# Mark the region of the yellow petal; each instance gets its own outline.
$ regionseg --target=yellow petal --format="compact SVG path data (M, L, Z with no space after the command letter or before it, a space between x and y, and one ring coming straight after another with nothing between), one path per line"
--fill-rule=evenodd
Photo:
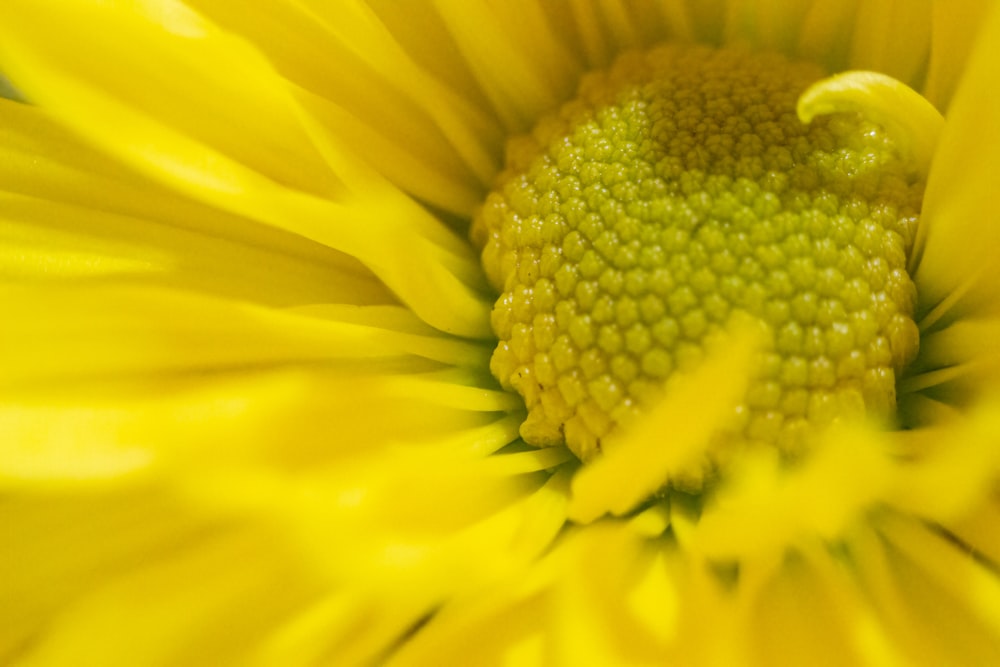
M346 573L356 586L372 587L385 608L358 630L363 642L372 630L399 616L400 609L416 612L409 620L413 624L440 605L442 600L451 602L448 609L435 611L433 623L441 625L453 643L455 629L460 631L456 646L436 647L435 630L409 639L405 649L393 655L393 659L408 665L406 656L421 655L420 646L431 646L439 659L459 649L466 639L460 630L479 623L478 613L468 608L484 607L491 611L504 607L512 596L506 594L482 597L481 593L501 581L511 590L524 588L518 583L526 568L554 538L565 518L565 477L558 475L534 493L511 502L502 511L466 526L456 526L432 541L409 542L395 533L381 548L371 535L362 533L352 547L354 554L346 554L355 564L355 571ZM476 633L477 655L485 655L492 643L502 643L509 630L502 623L490 637ZM331 544L326 566L343 559L342 548L337 542ZM450 614L451 606L464 611L456 617ZM380 526L375 522L376 534Z
M755 340L753 336L741 336L728 350L718 353L703 366L679 383L675 389L634 428L607 443L604 453L581 469L574 479L570 515L576 521L586 523L608 512L618 515L626 513L701 456L710 437L737 405L749 380Z
M324 153L329 155L342 143L364 158L381 175L416 197L442 209L469 217L482 200L482 188L479 184L464 182L459 174L450 173L435 162L433 154L417 143L403 138L387 138L381 132L342 108L304 90L294 90L295 97L305 113L303 121Z
M878 434L855 428L831 432L818 442L808 458L796 467L788 469L773 452L751 452L730 464L730 470L718 494L705 509L689 540L698 551L718 559L738 559L782 552L798 540L835 539L882 497L890 481L891 468L885 444Z
M92 114L94 103L114 97L115 103L172 128L273 179L319 195L335 192L337 180L324 168L296 123L281 88L281 83L261 57L241 41L222 32L177 0L164 0L155 4L138 2L97 5L79 0L26 2L10 0L0 10L4 68L32 100L81 120ZM93 121L115 124L115 117L90 116ZM123 123L119 140L132 128ZM140 45L146 57L132 57Z
M608 65L612 59L614 54L611 44L611 38L608 32L608 24L605 20L599 4L590 0L568 0L567 6L560 8L570 20L565 21L565 24L574 29L565 31L580 44L578 48L584 53L588 65L593 68Z
M1000 658L1000 579L995 572L973 558L960 546L953 543L926 525L908 517L887 514L877 525L888 545L887 553L900 604L898 611L902 621L912 624L914 634L926 633L921 660L940 663L944 660L960 664L991 664Z
M485 367L487 351L482 347L435 333L402 308L343 306L337 318L320 318L173 291L127 286L66 287L5 288L0 293L0 302L10 320L0 333L0 387L8 389L52 382L184 371L204 371L248 366L416 357L460 365Z
M23 664L47 665L70 664L101 664L109 667L179 663L193 665L207 665L230 659L239 660L273 624L315 594L315 584L275 544L271 534L241 535L230 532L197 541L179 554L166 550L149 562L130 563L122 572L114 573L98 587L67 603L45 622L44 630L32 636L23 651ZM121 641L108 641L109 637L119 637Z
M495 169L495 147L499 139L499 128L483 111L436 79L406 52L369 6L354 0L334 4L262 2L249 6L239 2L194 2L187 3L226 28L249 39L294 87L337 108L341 112L326 129L337 132L353 151L409 192L458 214L470 214L467 199L488 183ZM421 165L413 174L394 164L386 150L372 151L372 143L410 153ZM437 181L419 179L422 174L434 175Z
M73 600L99 587L114 574L156 558L160 554L190 542L205 526L205 521L196 517L179 503L161 492L129 490L67 496L21 495L6 493L0 505L0 521L4 526L3 547L0 551L0 571L4 572L0 595L0 661L34 643L36 634L45 632L48 622Z
M831 561L829 554L817 549L807 555L791 554L755 596L753 604L747 611L748 635L751 639L751 664L763 667L770 665L869 665L873 667L903 666L893 655L875 620L866 608L866 601L853 591L854 585L847 571Z
M960 418L941 425L899 434L901 459L891 491L886 494L885 501L903 511L930 521L943 522L952 521L988 501L1000 476L1000 452L996 445L1000 437L1000 416L995 398L974 406Z
M976 506L962 515L944 523L948 530L962 542L968 545L971 555L988 563L995 570L1000 568L1000 531L996 531L996 526L1000 524L1000 495L995 490L991 495L985 498Z
M994 223L996 173L1000 165L1000 101L992 92L1000 83L1000 11L994 11L983 27L978 45L970 57L967 70L949 108L947 120L929 178L914 256L916 260L913 274L917 285L921 311L927 313L921 325L925 330L942 318L953 319L962 315L996 311L995 298L1000 277L994 251L1000 242L1000 227Z
M732 41L749 40L753 43L770 50L789 52L797 42L797 37L814 0L793 0L780 3L764 3L753 0L732 0L728 3L727 40Z
M355 259L301 237L207 207L171 193L88 146L37 107L0 100L0 189L27 196L6 199L1 215L10 219L7 239L21 251L8 253L8 271L24 277L40 277L36 271L66 273L70 268L91 273L102 263L141 265L171 256L168 249L176 248L176 254L167 264L176 270L199 264L199 246L210 252L196 272L203 276L197 286L210 289L209 281L222 281L222 291L239 291L244 299L292 298L287 291L303 291L301 299L356 303L387 303L393 300L387 289ZM74 258L94 260L58 263L42 260L41 252L57 254L64 242ZM95 245L110 250L113 258L97 257L85 251Z
M621 524L598 524L587 527L561 545L559 576L553 583L551 625L555 662L561 665L643 664L656 655L657 643L650 635L669 635L675 630L676 612L671 613L673 586L663 569L663 563L651 562L651 553ZM641 592L641 587L653 587L666 596L656 601L652 610L632 596ZM653 624L652 634L634 620L636 611L643 615L646 624ZM648 578L649 567L659 569L661 577Z
M1000 331L1000 319L992 318L981 319L965 318L943 329L924 334L921 338L921 352L910 371L909 376L901 384L901 391L907 392L930 390L947 402L960 406L968 406L1000 385L1000 353L995 344Z
M878 71L910 85L915 85L926 64L930 42L933 0L865 0L859 3L849 63L850 69Z
M3 98L23 102L24 100L23 96L3 74L0 74L0 98Z
M484 457L516 439L520 415L506 416L507 396L431 373L400 374L381 365L367 371L344 369L271 372L243 370L219 377L194 376L185 379L154 375L119 383L88 383L84 394L80 384L68 383L8 397L0 407L0 483L5 488L54 488L128 485L155 476L217 476L220 470L269 470L273 478L294 478L304 467L313 466L317 474L336 462L362 453L381 454L389 447L430 445L449 453L448 463ZM518 468L530 472L545 464L524 462ZM506 464L512 476L519 469L500 460L497 475Z
M809 59L824 64L830 73L848 69L849 55L851 44L851 38L859 5L863 0L842 0L838 2L814 2L804 20L798 35L796 52Z
M883 126L901 152L916 163L916 167L922 175L927 175L945 121L940 113L921 95L898 80L876 72L850 71L816 82L800 96L797 107L798 116L805 123L811 122L816 116L842 112L857 112Z
M725 26L726 8L730 0L685 0L685 4L692 19L698 39L715 44L721 43Z
M478 291L483 283L476 258L468 245L435 218L346 157L341 160L342 178L365 191L364 201L337 204L306 193L307 185L287 175L258 170L257 160L229 148L227 143L254 132L236 118L220 117L259 98L287 117L269 119L266 113L259 118L274 122L274 128L258 130L264 136L293 147L298 143L282 134L289 123L298 134L291 98L272 70L241 43L213 30L204 20L186 10L175 14L165 10L178 7L172 0L165 7L161 25L139 12L111 11L104 17L120 35L147 35L163 51L158 55L182 72L184 65L173 60L207 62L246 57L247 78L234 93L225 85L208 97L222 134L215 136L208 121L198 132L188 126L193 120L168 113L171 109L190 116L199 106L185 107L181 93L162 109L144 98L135 100L115 97L99 84L103 77L86 69L77 73L77 63L61 41L51 56L59 65L53 66L40 51L49 40L25 38L48 24L48 12L56 11L46 3L29 3L22 8L4 5L0 12L0 38L8 28L18 34L2 41L0 58L11 62L12 71L21 73L41 102L60 112L67 123L159 181L221 209L312 239L358 258L421 315L443 330L468 335L489 336L488 304ZM101 48L93 49L93 58L80 61L123 76L141 77L142 73L116 68L128 56L105 53ZM270 155L262 161L270 166L283 164L310 174L330 174L329 170L296 157ZM83 34L64 24L73 17L59 8L54 25L65 27L72 35L69 45ZM89 85L61 71L60 66L94 81ZM315 192L344 195L342 185L332 189L310 188ZM106 85L136 91L128 82L108 81ZM209 52L188 48L190 38ZM190 86L191 82L178 78L170 84ZM223 72L222 65L198 71ZM119 49L132 43L126 42L113 42ZM288 182L300 189L288 189L283 184ZM11 10L9 21L2 12Z
M930 60L924 91L925 96L940 109L946 110L962 76L970 52L976 41L976 36L994 4L994 0L934 0Z
M388 304L394 301L383 285L359 266L348 269L354 262L329 250L329 263L282 251L280 245L266 246L245 243L160 222L0 192L0 277L15 282L99 281L107 279L128 280L131 284L187 290L210 295L281 306L321 302L368 304Z
M515 30L503 20L505 12L500 5L495 8L483 0L436 0L434 4L478 83L509 130L526 130L543 111L553 107L572 90L573 82L546 68L547 62L540 54L532 54L545 39L529 44L522 44Z
M398 643L412 630L422 611L413 609L412 601L384 599L345 587L339 590L327 591L325 596L300 609L292 616L270 631L259 647L255 647L246 658L246 664L256 667L271 667L275 665L313 665L332 664L359 665L376 664L390 647Z
M489 184L498 169L504 131L488 104L441 17L431 3L401 3L383 0L332 4L319 0L300 0L299 4L356 57L380 74L425 113L447 138L449 143L484 185ZM353 89L330 84L329 70L317 71L318 80L326 81L326 87L314 88L331 100L357 110L357 116L380 118L389 111L378 109L380 96L370 96L370 77L355 81L350 72L340 73L362 87L359 95L346 94ZM385 122L405 128L412 122L393 117ZM405 101L399 114L407 116ZM344 60L335 60L333 66L338 67Z
M654 637L665 627L671 630L670 600L653 596L668 593L675 584L674 574L661 559L654 558L626 525L596 524L562 538L544 559L525 570L513 572L471 597L455 600L441 611L389 661L390 665L425 665L442 661L460 663L473 659L484 664L545 664L564 665L653 664L661 646ZM654 629L636 621L635 614L641 614ZM635 595L620 595L621 590Z

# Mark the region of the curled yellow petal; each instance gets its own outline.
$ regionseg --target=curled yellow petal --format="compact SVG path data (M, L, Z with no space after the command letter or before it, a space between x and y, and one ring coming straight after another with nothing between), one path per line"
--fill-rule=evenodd
M807 124L820 115L845 112L858 112L883 126L898 143L901 149L909 152L922 174L927 175L945 119L932 104L918 93L898 80L880 73L863 71L850 71L821 80L805 91L799 99L797 110L799 118Z

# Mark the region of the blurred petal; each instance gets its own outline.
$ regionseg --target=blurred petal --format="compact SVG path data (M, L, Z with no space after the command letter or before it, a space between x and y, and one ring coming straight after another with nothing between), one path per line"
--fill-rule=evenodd
M1000 383L1000 352L994 344L1000 334L1000 319L961 319L944 329L926 334L922 337L922 352L909 372L910 376L901 383L900 389L905 392L924 391L954 405L967 407L976 403L985 392L994 391Z
M368 361L366 370L260 371L174 378L153 375L120 382L88 382L86 398L78 395L79 385L28 392L6 400L0 410L0 429L5 445L0 452L0 484L10 488L43 489L70 486L131 483L135 473L189 475L220 468L271 466L275 475L291 474L311 462L317 466L366 452L383 452L387 445L439 443L459 459L486 455L508 444L516 435L518 422L505 414L512 406L508 396L432 372L413 370L405 372Z
M1000 116L1000 100L992 93L1000 83L1000 12L994 11L982 30L978 45L970 58L967 70L949 108L947 120L929 178L914 256L914 274L923 315L922 330L940 325L940 320L952 321L961 316L996 312L996 295L1000 277L994 251L1000 244L1000 228L991 218L995 197L996 174L1000 166L1000 126L994 120Z
M483 0L436 0L434 5L474 76L498 115L509 130L526 130L543 111L553 107L571 90L573 81L559 76L559 63L547 59L535 50L546 48L544 36L537 41L525 42L519 36L519 30L509 22L502 5L493 6Z
M868 553L858 554L859 570L876 606L894 635L896 644L904 651L911 662L946 664L992 664L1000 658L1000 578L965 553L963 549L915 520L888 514L877 525L882 536L883 544L870 544Z
M730 483L723 482L717 496L711 500L689 538L691 547L713 559L730 560L782 553L802 539L809 540L818 537L834 541L883 496L891 478L890 464L879 436L862 430L838 432L834 430L819 443L806 460L793 467L784 465L775 452L764 451L747 454L731 464Z
M910 85L919 84L926 70L932 26L932 16L933 0L865 0L859 3L849 63L851 69L879 71Z
M335 132L358 154L399 185L420 198L457 213L467 214L496 169L494 154L500 131L492 118L477 106L477 101L457 93L417 62L370 8L355 0L336 4L261 2L249 7L240 2L189 2L221 25L248 37L270 60L277 70L308 97L321 98L327 107L338 110L338 115L325 114L326 130ZM407 152L421 167L413 171L402 170L392 159L392 152ZM373 143L383 150L372 151Z
M983 560L995 571L1000 569L1000 532L995 529L1000 523L1000 491L995 486L991 493L976 506L962 515L943 523L955 538L967 546L973 557Z
M731 41L748 39L757 46L771 50L788 52L795 44L802 25L815 0L792 0L780 3L769 3L752 0L729 0L728 5L727 38Z
M990 9L995 6L995 0L934 0L930 62L924 92L925 96L941 110L946 110L961 78L969 55L977 40L973 38L988 17Z
M120 141L136 129L130 124L115 125L116 115L101 116L100 110L122 107L182 134L275 180L319 195L336 191L336 179L325 169L297 126L278 80L259 56L246 44L219 30L179 2L166 0L154 4L138 0L99 6L79 0L25 2L10 0L1 9L4 67L32 99L56 109L72 109L67 116L78 127L85 124L92 131L103 126L105 132L118 129ZM135 59L133 50L136 43L143 43L144 57ZM82 22L92 27L87 31L77 29Z
M148 374L344 360L405 358L411 356L471 367L485 363L486 350L475 344L440 336L403 309L391 306L330 308L330 317L320 318L170 291L125 286L7 289L0 291L0 302L11 321L0 333L0 388L8 390L33 383L93 378L113 378L136 373Z
M407 303L442 330L481 337L489 334L487 306L480 293L478 261L467 245L430 214L403 197L371 171L342 153L337 156L338 181L350 184L363 198L340 204L313 196L342 194L343 185L316 187L267 170L274 163L289 165L308 178L332 172L311 160L320 158L297 123L290 94L270 67L243 43L224 34L187 9L168 0L155 21L141 11L105 9L98 14L110 32L131 37L92 48L79 40L104 31L73 31L73 12L85 9L75 4L57 10L46 2L0 8L0 38L8 28L11 32L3 41L1 57L39 98L85 135L166 184L211 205L323 243L360 259ZM189 81L168 101L112 96L107 90L122 87L134 92L140 90L115 80L99 84L108 76L144 77L143 71L118 70L117 64L129 58L113 49L127 47L137 35L144 35L163 52L156 56L180 72L199 62L216 62L220 67L197 70L227 77L247 69L246 80L216 86L214 81ZM245 97L271 105L272 120L263 112L255 117L267 122L257 133L289 146L306 145L303 155L258 156L244 153L245 136L255 131L230 114L249 105ZM65 42L29 38L50 23L68 31ZM230 72L220 65L233 58L241 64ZM75 58L73 46L88 53L88 58ZM210 92L203 100L201 87ZM186 127L197 123L199 132Z
M121 492L49 497L13 496L8 493L0 504L0 520L4 527L4 548L0 550L0 568L5 574L0 592L0 659L29 647L35 641L34 634L46 626L52 616L71 601L101 586L116 573L169 554L178 548L192 543L210 522L197 518L160 492L130 490Z
M24 283L55 283L69 280L80 286L84 281L127 280L131 285L179 289L279 306L327 302L366 304L391 303L395 300L370 274L343 257L346 270L339 270L338 255L330 251L330 264L284 252L277 246L251 245L167 224L39 199L0 193L0 275L8 281Z
M804 20L798 39L797 50L802 56L825 64L831 73L847 69L850 58L851 35L861 0L842 0L838 2L814 2Z
M570 515L576 522L587 523L609 512L616 515L625 514L670 480L697 465L705 453L711 437L737 406L749 380L756 339L748 335L738 337L728 349L719 352L688 377L682 379L663 400L632 429L606 444L603 454L583 468L574 478Z
M5 196L0 212L6 249L2 253L2 273L16 279L48 280L123 273L174 281L214 293L271 303L329 301L352 303L389 303L395 301L386 288L356 260L307 239L207 207L169 192L86 145L38 108L0 99L0 190L25 196Z
M884 667L903 664L892 652L846 570L819 548L802 553L791 553L757 593L752 605L747 609L748 633L752 646L752 664L761 666L802 664L835 666L848 664Z
M46 623L45 631L32 637L32 655L21 664L49 665L64 664L138 665L197 664L234 660L249 650L274 623L309 598L312 592L302 576L265 535L241 535L237 533L202 539L179 554L166 549L148 562L138 564L62 607ZM144 619L142 623L133 622L138 615ZM115 635L119 641L106 640Z
M996 444L1000 439L1000 417L996 397L976 404L962 416L937 425L898 434L900 462L892 489L885 499L891 505L909 514L934 522L947 523L987 503L1000 477L1000 449Z

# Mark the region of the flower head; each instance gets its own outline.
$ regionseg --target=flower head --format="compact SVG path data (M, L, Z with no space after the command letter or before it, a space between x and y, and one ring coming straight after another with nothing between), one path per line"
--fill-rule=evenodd
M0 98L0 302L0 507L6 527L0 557L0 658L16 664L815 664L992 664L1000 661L1000 435L992 193L999 154L1000 16L989 2L850 3L676 2L361 2L183 0L7 0L0 8L0 65L21 101Z

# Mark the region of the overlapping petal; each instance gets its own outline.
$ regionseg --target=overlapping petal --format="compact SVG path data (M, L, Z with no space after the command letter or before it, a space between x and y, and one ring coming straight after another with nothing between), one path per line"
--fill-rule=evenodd
M1000 80L1000 56L995 35L1000 34L1000 12L994 11L984 29L949 111L942 138L932 165L914 259L914 273L923 312L924 349L914 369L914 386L936 392L949 400L968 402L996 384L992 331L996 325L995 296L1000 280L992 250L1000 240L990 212L994 195L995 175L1000 157L1000 132L992 120L1000 111L1000 106L990 91Z
M174 189L218 209L322 243L359 259L416 311L449 332L481 336L488 335L487 308L475 257L459 237L349 154L327 150L313 143L296 115L291 93L285 83L256 51L178 2L169 0L153 9L145 4L105 7L91 15L85 3L7 3L2 10L3 60L33 98L56 111L62 120L128 163ZM176 73L165 86L134 88L127 81L155 79L155 74L124 52L133 39L144 39L159 67ZM74 22L86 19L101 26L90 33L73 30ZM61 30L59 39L31 39L41 31ZM242 111L250 107L258 127L248 126ZM261 141L245 141L250 136L266 137L274 146ZM197 67L202 62L214 62L214 68ZM88 53L86 58L75 57L75 51ZM112 40L94 35L116 35ZM190 80L179 75L190 71Z

